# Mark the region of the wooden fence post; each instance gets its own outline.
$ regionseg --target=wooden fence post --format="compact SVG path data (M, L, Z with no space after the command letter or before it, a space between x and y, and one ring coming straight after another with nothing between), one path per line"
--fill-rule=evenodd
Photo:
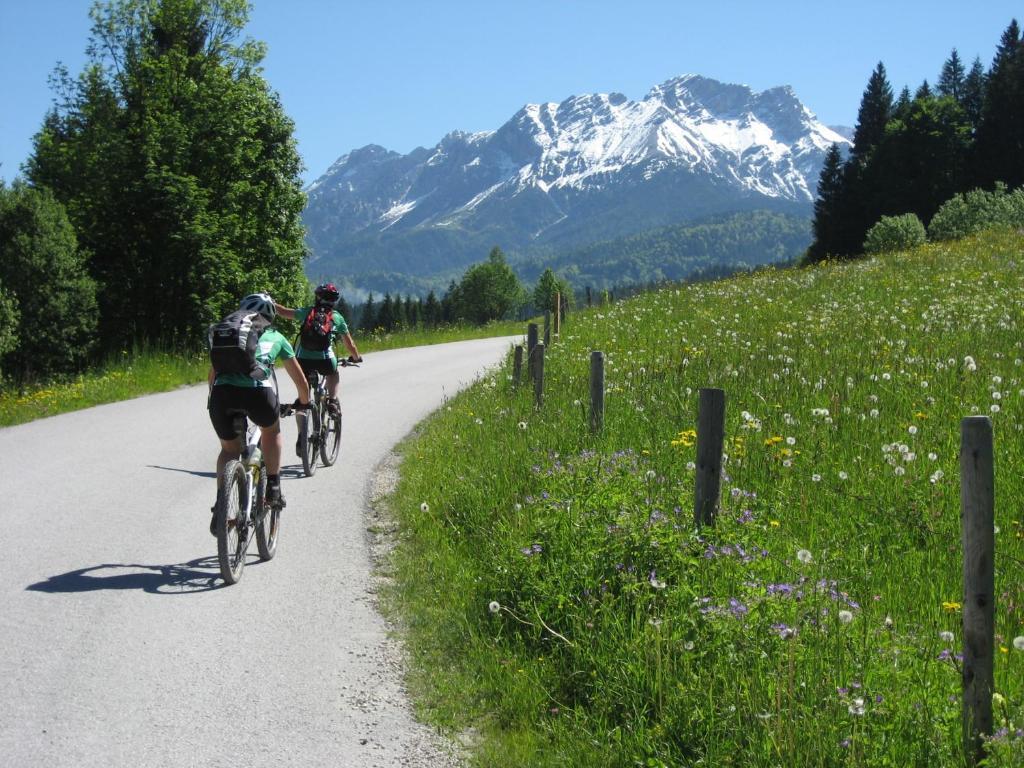
M592 290L590 286L586 286L586 300L588 308L592 306Z
M535 404L538 409L543 405L545 345L543 342L539 342L535 348L534 352L535 362Z
M555 296L554 335L556 338L560 338L561 315L562 313L561 300L561 296L560 292L556 292Z
M527 348L527 355L528 375L531 380L534 378L534 350L538 342L538 327L537 323L528 323Z
M605 386L604 363L604 353L600 351L592 351L590 362L590 427L592 432L597 433L603 429L604 417L604 402Z
M551 311L549 309L544 311L544 331L543 336L545 346L550 344L551 330Z
M719 508L725 416L725 390L713 388L701 388L699 392L699 403L697 425L697 439L694 518L696 527L713 526Z
M984 758L983 737L993 734L992 698L994 687L993 668L994 654L994 489L993 433L990 419L984 415L962 418L960 460L961 486L961 510L964 588L962 609L964 642L962 675L963 687L962 723L964 746L969 765L975 766Z
M520 344L515 346L514 353L513 378L513 386L518 387L521 382L523 355L524 350L522 345Z

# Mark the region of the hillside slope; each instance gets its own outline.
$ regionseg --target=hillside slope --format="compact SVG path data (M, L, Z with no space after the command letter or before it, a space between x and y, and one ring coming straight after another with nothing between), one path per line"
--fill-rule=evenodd
M1024 494L1024 337L1024 237L1015 233L994 234L859 262L775 271L665 290L570 316L546 355L544 408L535 410L531 386L514 391L502 371L451 403L409 444L395 506L408 533L397 560L427 707L441 720L484 729L480 760L491 766L858 765L962 765L960 718L961 582L959 471L960 420L973 413L989 416L994 428L996 479L996 723L1024 723L1024 523L1013 500ZM723 387L728 406L722 504L717 526L694 531L692 513L698 389ZM586 427L590 351L604 350L607 370L605 430L595 437ZM991 742L991 765L1007 768L1024 760L1024 735L1010 727Z

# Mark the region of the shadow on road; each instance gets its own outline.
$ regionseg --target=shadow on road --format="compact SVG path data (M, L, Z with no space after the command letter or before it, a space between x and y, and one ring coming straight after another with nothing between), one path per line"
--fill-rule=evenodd
M208 478L216 478L216 472L192 470L178 468L174 468L156 465L146 465L150 468L162 470L189 474L194 476Z
M25 590L51 593L70 593L100 590L141 590L155 594L182 594L208 591L222 586L216 557L204 557L182 564L167 565L105 564L76 570L50 577L45 580L28 586Z

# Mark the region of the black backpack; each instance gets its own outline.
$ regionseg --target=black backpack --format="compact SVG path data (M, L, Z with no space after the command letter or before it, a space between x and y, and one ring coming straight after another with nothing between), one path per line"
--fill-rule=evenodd
M326 351L330 345L334 328L333 313L333 306L318 305L310 310L304 322L300 332L300 340L303 348L313 351Z
M237 310L210 327L209 340L211 365L218 374L234 373L245 375L257 380L264 380L267 375L265 369L257 363L256 356L260 337L269 325L269 321L261 314L247 310Z

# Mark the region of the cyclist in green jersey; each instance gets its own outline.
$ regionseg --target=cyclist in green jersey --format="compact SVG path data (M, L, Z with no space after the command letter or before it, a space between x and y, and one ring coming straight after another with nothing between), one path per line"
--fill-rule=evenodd
M280 487L280 467L283 439L280 429L279 402L270 377L271 370L278 357L284 361L284 368L295 385L299 401L304 404L309 404L308 384L291 345L283 335L269 326L259 337L256 361L266 375L261 381L240 373L216 373L211 365L208 376L210 391L208 408L211 421L221 443L221 449L217 459L218 495L222 471L227 462L240 456L243 436L235 432L234 419L237 414L243 413L261 428L261 447L267 469L267 481L266 502L272 505L286 506ZM260 313L269 323L274 321L276 313L274 301L267 293L247 295L240 303L239 309ZM210 530L215 533L215 508Z
M315 305L306 307L290 308L275 304L276 311L284 318L296 320L301 329L296 354L299 363L306 375L313 370L324 376L328 396L327 407L335 415L341 412L337 396L339 383L338 360L333 347L339 338L345 344L354 362L361 362L362 358L350 333L345 318L334 307L340 297L340 292L333 283L325 283L315 288ZM321 335L319 339L308 328L318 310L331 313L330 330L325 332L321 327Z

